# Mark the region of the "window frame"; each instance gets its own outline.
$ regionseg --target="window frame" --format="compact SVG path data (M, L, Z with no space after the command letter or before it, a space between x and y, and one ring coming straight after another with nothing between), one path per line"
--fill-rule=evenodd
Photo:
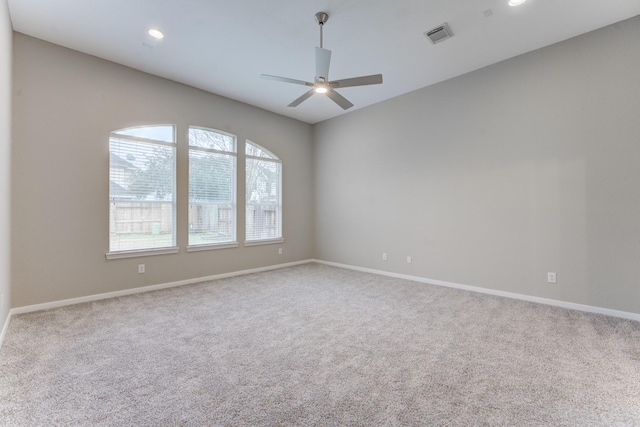
M216 243L187 244L186 251L191 252L231 248L237 248L239 244L238 233L239 221L242 217L239 209L244 209L244 247L284 243L283 170L283 163L281 158L261 145L248 139L244 139L244 151L236 135L205 126L187 125L186 149L179 149L178 132L181 125L165 124L148 124L123 128L109 132L109 186L108 243L109 249L105 255L108 260L180 253L180 249L177 245L179 235L186 231L186 238L189 243L191 233L188 227L184 230L178 230L178 215L182 215L178 210L178 199L186 196L178 194L178 164L185 161L182 157L186 151L188 168L186 190L187 208L186 213L188 218L192 203L190 199L191 189L191 150L227 155L233 158L232 209L229 217L233 224L233 240ZM111 145L114 139L171 148L173 159L171 183L171 200L164 201L162 193L156 193L157 200L148 200L140 199L135 203L163 203L171 205L171 245L120 250L112 250L112 221L115 217L112 213L112 203L118 202L119 193L112 194L112 183L124 185L122 181L112 180L112 156L114 152ZM246 167L253 161L269 162L277 166L277 182L266 175L266 182L276 186L277 202L260 204L250 202L247 192L249 175ZM247 211L251 206L267 206L276 206L275 210L264 209L264 213L275 212L273 225L277 236L248 240L248 220ZM227 151L214 148L207 148L191 144L189 132L192 128L215 133L233 138L234 151ZM126 135L130 130L159 127L171 127L172 141L151 138L143 136ZM238 200L238 181L244 174L244 199L241 206ZM250 147L257 149L259 155L246 154ZM124 194L125 202L133 195ZM262 223L261 228L265 230L270 229ZM270 202L271 195L267 194L266 201ZM140 164L131 167L141 169ZM129 159L135 164L135 159ZM244 168L242 175L240 167ZM261 221L266 221L267 215ZM259 196L258 200L265 198Z
M232 223L232 240L216 243L193 244L189 242L191 237L191 231L187 228L187 244L186 248L187 252L192 252L231 248L235 248L239 246L237 234L238 219L238 200L237 196L238 180L238 137L233 134L216 129L203 126L189 125L187 128L187 159L189 166L188 172L187 195L187 216L189 216L189 212L192 201L190 200L191 186L191 150L202 151L202 152L232 156L234 160L234 169L232 174L233 184L232 211L230 216ZM227 151L196 146L191 144L189 133L190 129L195 129L215 133L233 138L235 151Z
M284 243L283 218L283 164L281 159L271 151L256 142L246 139L244 152L245 162L245 198L244 202L245 218L245 226L244 245L245 247ZM272 162L278 164L279 169L278 178L278 204L279 214L277 217L276 227L278 231L278 237L259 239L248 240L247 236L248 232L248 227L246 211L250 205L248 199L249 195L247 189L247 178L248 180L247 170L248 160L252 160ZM251 145L271 157L256 156L247 154L247 147Z
M178 158L177 141L177 126L173 124L160 123L162 124L151 124L122 128L109 132L109 185L111 185L111 157L112 151L111 147L112 139L116 139L147 144L154 146L161 146L173 148L172 198L170 202L171 206L171 244L168 246L120 250L111 250L112 238L111 227L112 221L111 206L114 202L110 189L108 193L109 214L108 233L108 243L109 249L106 254L107 260L117 259L150 256L170 254L178 253L180 248L177 245L177 162ZM127 135L121 132L136 129L162 127L172 127L172 136L173 142L164 141L140 136Z

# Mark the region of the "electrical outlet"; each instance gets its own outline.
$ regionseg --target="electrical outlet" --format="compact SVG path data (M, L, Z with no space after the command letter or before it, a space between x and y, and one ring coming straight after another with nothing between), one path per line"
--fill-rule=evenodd
M282 248L278 248L278 254L281 255L283 254L283 250Z
M145 273L145 264L139 264L138 267L138 273L140 274Z
M412 258L411 256L407 256L406 258L406 262L409 264L413 263L412 262Z
M382 260L385 261L387 260L387 253L382 253Z
M556 274L555 272L548 272L547 275L547 279L548 283L557 283L557 279Z

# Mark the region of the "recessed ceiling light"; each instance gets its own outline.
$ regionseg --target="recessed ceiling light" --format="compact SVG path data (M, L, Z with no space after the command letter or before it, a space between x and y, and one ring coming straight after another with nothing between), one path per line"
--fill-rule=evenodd
M518 6L524 3L527 0L509 0L508 4L511 6Z
M148 30L148 34L152 37L156 39L160 39L164 38L164 36L163 32L157 29L153 28L152 28Z

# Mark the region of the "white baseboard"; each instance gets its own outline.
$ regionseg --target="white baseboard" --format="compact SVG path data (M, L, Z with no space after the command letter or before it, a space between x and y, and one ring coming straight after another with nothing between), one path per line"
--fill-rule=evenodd
M313 260L305 260L301 261L256 268L232 272L209 276L190 279L124 290L92 295L81 297L38 304L14 308L10 309L10 316L12 315L44 310L93 301L117 297L152 291L208 281L225 278L279 269L313 262Z
M632 320L640 322L640 314L621 311L550 299L472 286L408 275L320 260L312 259L251 269L154 285L63 300L14 308L10 310L0 333L0 347L1 349L12 315L50 309L82 303L123 296L163 289L231 277L279 269L314 262L331 266L424 283L498 296L543 304L592 313L602 314L610 316Z
M331 266L359 271L396 278L404 279L429 284L464 290L514 299L554 306L591 313L601 314L640 322L640 314L598 307L527 295L472 286L408 275L367 268L360 267L343 264L320 260L312 260L314 262Z
M146 292L214 280L284 268L313 262L313 260L305 260L294 262L281 264L215 275L184 280L173 282L123 290L68 299L33 305L19 307L10 309L9 314L5 321L0 334L0 348L1 348L12 316L19 314L62 307L82 303Z

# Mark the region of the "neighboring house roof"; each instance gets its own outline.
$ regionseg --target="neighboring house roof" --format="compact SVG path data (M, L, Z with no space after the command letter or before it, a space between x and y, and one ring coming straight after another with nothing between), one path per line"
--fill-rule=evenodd
M111 152L110 155L110 167L112 168L116 167L117 168L132 169L136 169L136 168L133 164L126 160Z
M110 198L112 199L116 198L117 199L136 199L135 195L120 185L111 180L110 181Z

